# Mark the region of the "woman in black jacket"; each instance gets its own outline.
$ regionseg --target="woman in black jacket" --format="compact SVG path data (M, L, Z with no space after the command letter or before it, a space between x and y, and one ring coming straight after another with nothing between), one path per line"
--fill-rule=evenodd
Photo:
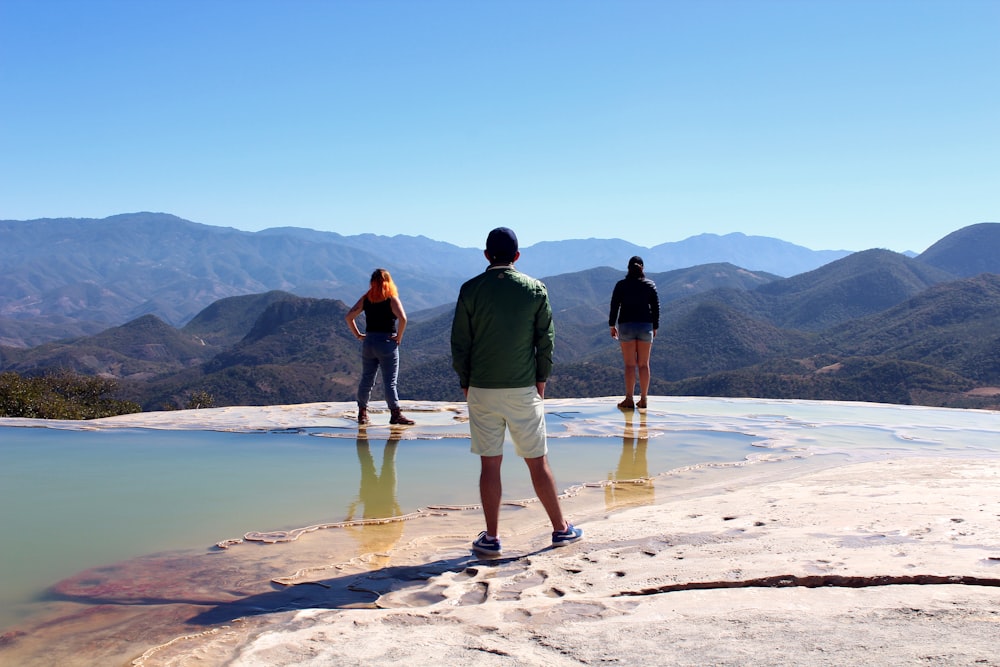
M650 377L650 357L652 341L659 327L659 301L655 284L645 277L642 257L632 256L628 263L627 276L616 283L611 300L609 323L612 338L620 341L625 369L625 399L617 405L621 409L646 408ZM640 401L636 404L633 397L637 375L640 388Z

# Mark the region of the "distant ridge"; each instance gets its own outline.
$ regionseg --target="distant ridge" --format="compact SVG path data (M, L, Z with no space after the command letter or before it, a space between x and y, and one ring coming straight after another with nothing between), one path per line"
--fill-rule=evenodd
M892 251L876 249L855 253L811 271L784 279L776 279L761 284L752 290L721 288L678 300L666 315L666 319L683 317L690 310L709 300L723 304L735 310L763 319L774 326L803 331L817 331L889 308L937 283L954 280L955 276Z
M813 250L773 238L734 233L719 235L706 233L690 237L685 240L665 243L646 248L617 239L576 239L563 241L538 243L524 250L518 265L521 270L536 276L547 276L583 270L599 266L607 266L624 271L631 255L642 256L647 271L660 272L707 264L728 263L753 271L761 271L784 277L806 271L851 254L845 250Z
M773 297L782 296L786 301L785 313L773 321L780 326L805 330L817 330L845 321L885 310L939 283L954 279L954 275L889 250L873 249L852 254L806 273L762 286L757 290L759 294Z
M666 243L656 246L652 250L652 258L664 264L664 268L677 268L720 261L718 257L723 254L727 257L726 261L746 269L769 272L784 277L792 276L828 263L853 253L846 250L812 250L784 241L768 237L752 236L736 232L720 236L706 233L691 237L683 241Z
M988 273L965 279L897 253L877 249L856 253L788 279L720 262L648 275L657 282L662 306L661 325L652 351L653 393L867 401L1000 409L1000 275ZM122 397L154 409L183 406L195 395L210 395L217 406L352 401L359 371L358 346L343 324L347 306L341 299L302 297L281 290L226 298L210 304L179 330L148 314L95 335L24 349L0 348L0 370L31 374L65 369L117 378L122 382ZM617 395L622 389L621 351L609 335L606 309L611 287L624 273L606 266L546 278L556 323L556 365L546 395L555 398ZM451 308L442 305L408 324L399 386L402 399L457 401L462 397L450 361Z
M1000 223L988 222L969 226L958 230L944 237L917 257L920 261L960 276L969 277L984 273L1000 273Z
M207 306L222 298L278 291L319 298L333 298L352 303L365 289L373 268L388 267L399 285L408 310L415 313L452 303L462 282L486 267L482 249L461 247L420 236L343 235L293 227L277 227L255 233L191 222L170 214L142 212L116 215L101 219L66 218L0 222L0 344L25 348L61 338L91 334L151 313L172 326L183 326ZM705 264L727 263L748 270L786 277L849 254L845 251L815 251L774 239L736 234L721 236L702 234L686 240L645 248L617 239L590 239L540 243L523 249L519 269L536 277L544 278L606 266L622 272L631 254L642 255L648 272L656 273Z

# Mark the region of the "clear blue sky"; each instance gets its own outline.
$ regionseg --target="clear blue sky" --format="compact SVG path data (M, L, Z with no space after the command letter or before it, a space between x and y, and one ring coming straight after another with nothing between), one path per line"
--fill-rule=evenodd
M556 0L546 1L294 0L0 0L0 218L105 217L122 212L163 211L206 224L252 230L289 225L343 233L415 234L479 248L489 228L513 226L524 244L572 238L620 238L646 247L706 232L772 236L815 249L922 250L944 235L969 224L1000 220L1000 0Z

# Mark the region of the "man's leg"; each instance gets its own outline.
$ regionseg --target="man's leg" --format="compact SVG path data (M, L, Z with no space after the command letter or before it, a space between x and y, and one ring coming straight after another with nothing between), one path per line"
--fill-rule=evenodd
M546 511L551 522L553 531L564 531L568 528L568 524L564 519L558 497L554 476L547 462L547 456L524 459L528 466L533 486L536 494Z
M502 494L501 467L503 456L481 456L481 473L479 482L481 499L486 525L486 534L492 537L498 537L499 514Z

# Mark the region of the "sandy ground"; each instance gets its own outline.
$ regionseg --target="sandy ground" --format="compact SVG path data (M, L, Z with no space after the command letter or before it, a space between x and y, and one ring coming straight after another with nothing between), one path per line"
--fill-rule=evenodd
M306 610L275 613L264 624L227 624L156 647L134 662L139 665L357 665L380 664L570 665L617 664L714 665L1000 665L1000 460L911 459L850 465L790 479L740 486L709 487L703 495L587 518L585 541L562 549L547 548L543 537L526 531L507 535L504 557L492 562L470 560L446 536L426 546L423 568L415 563L408 579L350 578L344 584L378 592L374 608ZM335 586L337 579L304 575L296 587ZM534 517L524 528L545 528Z

